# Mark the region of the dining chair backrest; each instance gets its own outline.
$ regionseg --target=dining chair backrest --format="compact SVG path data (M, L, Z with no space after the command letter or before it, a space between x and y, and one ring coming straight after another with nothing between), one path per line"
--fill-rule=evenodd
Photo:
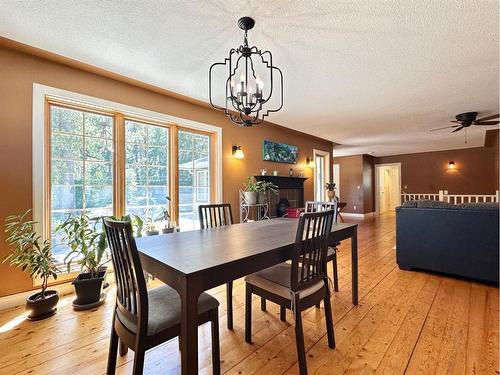
M230 203L224 203L222 204L217 204L201 205L198 207L200 227L201 229L217 227L222 226L229 225L233 223L233 219L231 207Z
M297 292L310 286L326 278L326 270L328 246L335 210L325 210L317 212L302 213L299 217L291 269L291 290Z
M328 210L334 210L334 218L333 222L337 224L338 212L338 202L336 201L331 202L311 201L307 201L305 205L305 212L318 212Z
M133 235L131 223L126 221L119 221L108 218L103 218L107 241L110 249L117 287L116 300L116 308L118 310L118 316L123 316L130 321L135 323L139 330L138 332L146 332L148 319L148 306L147 289L143 271L141 265L139 255Z

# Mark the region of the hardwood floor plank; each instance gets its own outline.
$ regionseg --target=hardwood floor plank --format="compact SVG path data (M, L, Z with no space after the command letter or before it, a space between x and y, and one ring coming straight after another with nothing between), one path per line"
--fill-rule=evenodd
M395 257L395 215L384 215L358 224L360 305L352 306L351 298L350 242L346 241L340 245L338 255L340 291L332 294L332 302L337 348L332 350L327 347L324 309L312 308L302 313L309 374L499 374L498 288L481 284L427 273L402 271L397 268ZM71 307L72 296L65 296L57 314L49 319L37 322L22 321L25 314L21 307L0 312L0 375L25 374L77 375L105 374L111 318L113 306L113 292L110 288L108 299L104 305L92 311L74 312ZM262 312L257 297L253 298L253 345L244 342L244 280L240 279L234 282L234 332L226 330L226 308L225 285L208 291L220 301L220 330L222 372L228 374L298 374L293 319L288 311L286 323L279 320L279 308L268 302L268 312ZM180 359L177 338L146 352L145 374L180 374ZM199 328L199 362L201 374L211 374L211 362L210 331L208 325ZM123 358L118 358L117 374L128 375L132 373L133 351ZM156 279L149 286L161 285Z

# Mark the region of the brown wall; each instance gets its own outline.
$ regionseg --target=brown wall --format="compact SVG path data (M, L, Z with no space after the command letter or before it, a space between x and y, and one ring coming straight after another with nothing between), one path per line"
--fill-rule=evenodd
M484 147L433 152L379 157L375 158L374 164L395 163L401 163L402 190L411 193L436 193L440 190L447 190L451 194L494 194L499 187L498 162L498 130L489 130L487 134L487 138ZM448 161L455 161L456 170L448 170Z
M235 216L239 216L238 203L238 190L247 175L257 174L261 168L279 171L283 176L291 166L297 174L302 169L308 179L305 184L305 199L313 199L312 170L305 167L305 158L313 156L313 148L331 152L333 143L269 123L246 129L238 128L230 123L223 113L184 100L140 87L124 80L107 77L11 49L0 45L0 126L2 127L0 169L0 222L4 223L5 215L22 212L32 206L32 165L31 161L32 139L32 86L34 82L175 116L218 126L223 129L223 199L234 207ZM267 139L297 145L299 149L299 164L293 165L263 162L261 155L261 141ZM28 290L32 288L32 283L26 275L6 264L0 264L0 296ZM246 158L242 160L233 159L231 155L231 146L241 145ZM2 224L0 232L0 259L8 253Z
M340 189L339 193L341 201L347 203L347 205L344 209L344 212L355 213L363 213L363 159L362 155L353 155L355 156L338 157L333 159L333 164L339 164L340 180Z
M436 193L440 190L447 190L451 194L494 194L499 188L499 130L488 130L486 134L484 147L454 150L376 157L368 155L357 155L333 158L333 164L340 164L340 196L342 201L348 203L343 212L354 213L369 213L375 211L375 177L374 168L376 164L395 163L401 163L402 190L411 193ZM455 161L456 170L448 170L448 161Z

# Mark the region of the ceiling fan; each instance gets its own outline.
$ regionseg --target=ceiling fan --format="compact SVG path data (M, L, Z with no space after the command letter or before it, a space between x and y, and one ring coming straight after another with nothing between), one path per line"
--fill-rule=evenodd
M478 112L468 112L456 115L456 121L452 121L450 122L458 124L434 129L430 130L433 131L455 128L452 132L457 132L462 129L467 128L473 125L485 126L497 125L500 121L487 121L499 118L499 114L492 115L477 119Z

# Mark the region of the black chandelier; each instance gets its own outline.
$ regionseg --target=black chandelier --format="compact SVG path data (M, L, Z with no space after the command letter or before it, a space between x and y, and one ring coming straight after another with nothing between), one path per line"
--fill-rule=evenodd
M279 111L283 105L283 75L280 69L273 65L271 51L260 51L256 46L249 47L248 43L247 32L254 27L255 21L249 17L243 17L238 20L238 27L244 31L244 37L243 44L236 49L232 48L227 58L222 62L212 64L209 70L209 97L210 103L215 109L224 111L233 123L242 127L249 127L255 124L261 124L269 113ZM228 67L228 76L225 83L225 107L214 104L212 90L214 68L221 65ZM269 108L274 89L274 78L279 82L279 98L273 101L276 108ZM267 81L265 86L261 76Z

